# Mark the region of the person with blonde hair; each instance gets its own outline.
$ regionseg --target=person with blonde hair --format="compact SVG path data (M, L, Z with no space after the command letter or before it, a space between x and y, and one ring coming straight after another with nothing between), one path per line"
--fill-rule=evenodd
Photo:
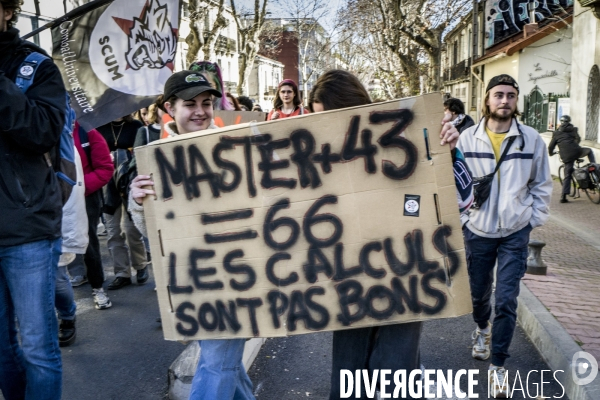
M139 128L134 141L134 149L137 147L146 145L149 143L160 139L163 127L162 117L166 113L161 109L163 101L163 95L160 95L148 108L148 116L147 114L148 125Z

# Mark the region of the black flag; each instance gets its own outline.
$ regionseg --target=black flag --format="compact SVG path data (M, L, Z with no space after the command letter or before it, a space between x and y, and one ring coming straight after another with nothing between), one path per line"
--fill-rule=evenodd
M179 22L179 0L115 0L110 3L96 8L82 15L78 12L75 18L62 21L52 29L53 43L53 57L61 72L79 123L88 130L109 122L150 104L163 90L164 84L173 71L176 53Z

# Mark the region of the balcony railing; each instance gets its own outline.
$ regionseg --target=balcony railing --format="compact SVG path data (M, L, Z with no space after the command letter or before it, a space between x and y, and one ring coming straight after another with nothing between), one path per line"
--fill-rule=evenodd
M215 51L219 52L228 53L233 53L237 51L237 44L236 40L228 38L222 35L218 35L218 37L215 43ZM209 32L205 30L204 33L204 39L207 40Z
M468 78L470 74L471 58L468 58L449 68L445 68L443 76L444 81L451 81L459 79Z

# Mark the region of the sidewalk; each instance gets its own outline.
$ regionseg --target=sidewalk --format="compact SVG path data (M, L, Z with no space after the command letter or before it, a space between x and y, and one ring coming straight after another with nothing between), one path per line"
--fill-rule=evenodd
M532 293L555 318L582 350L591 354L600 361L600 205L593 204L582 191L579 199L570 199L568 204L560 204L560 184L557 179L554 184L551 206L551 218L544 226L536 229L532 233L531 238L547 243L542 252L542 258L548 266L548 272L546 276L525 275L523 282ZM572 357L572 351L564 351L565 347L579 349L567 341L562 343L555 343L560 349L562 345L564 357ZM556 354L548 355L538 346L544 358L555 358ZM580 398L600 398L600 393L595 392L593 396Z

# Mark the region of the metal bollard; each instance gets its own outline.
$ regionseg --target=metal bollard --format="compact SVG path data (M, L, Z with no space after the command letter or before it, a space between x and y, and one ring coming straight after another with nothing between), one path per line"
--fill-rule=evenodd
M529 252L527 260L527 268L526 273L536 275L547 275L547 265L543 261L541 257L542 248L547 244L541 241L535 240L531 240L528 245L529 249Z

